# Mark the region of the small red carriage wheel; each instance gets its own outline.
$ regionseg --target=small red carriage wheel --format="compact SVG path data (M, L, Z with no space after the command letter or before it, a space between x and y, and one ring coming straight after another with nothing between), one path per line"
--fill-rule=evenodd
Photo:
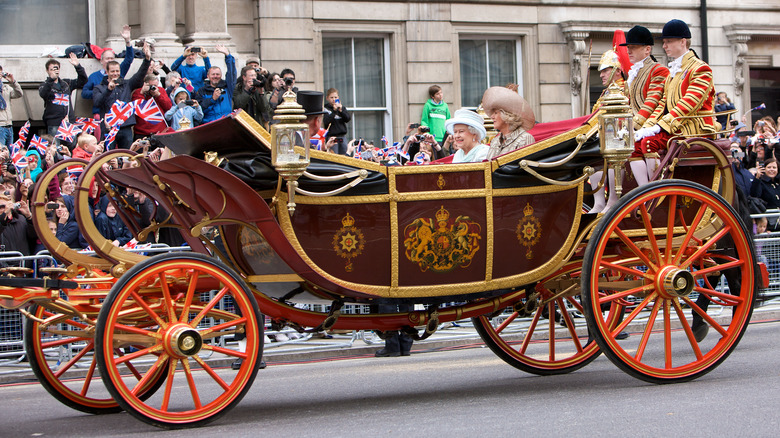
M576 370L593 361L599 355L599 349L593 339L588 336L579 295L574 291L555 298L557 291L550 290L546 285L559 281L570 283L579 290L579 278L582 264L578 261L570 264L538 283L534 289L528 289L520 300L511 308L499 315L474 317L473 322L477 331L487 346L504 361L523 371L539 375L565 374Z
M255 378L262 352L262 328L257 303L241 278L221 262L205 255L181 253L162 255L148 259L136 265L120 278L106 298L98 318L96 337L98 365L107 389L118 403L133 416L147 423L164 428L179 428L200 426L223 415L241 400ZM138 395L140 386L159 370L163 370L166 377L164 388L148 399L143 401ZM126 363L140 359L148 363L139 382L127 377ZM225 342L232 340L236 333L245 333L246 349L243 353ZM229 364L239 358L243 360L238 370L232 370Z
M695 379L717 367L736 347L749 323L757 288L754 252L747 229L732 207L720 196L706 187L688 181L666 180L651 183L631 192L606 214L595 229L586 249L582 279L583 299L590 329L601 349L617 366L632 376L653 383L672 383ZM615 302L633 300L633 307L615 306L616 311L626 312L620 324L615 325L608 315L600 311ZM710 304L721 306L719 315L711 315L706 311ZM621 340L616 338L623 331L629 331L629 338ZM728 280L729 288L722 287L721 276Z
M77 318L70 318L43 329L39 322L27 318L25 325L25 349L32 370L41 384L51 395L64 404L74 409L91 414L103 414L120 412L122 408L118 405L104 387L97 370L94 348L94 330L87 324ZM141 392L143 397L147 398L161 386L165 376L160 371ZM36 305L29 310L37 318L44 319L54 316L52 312Z

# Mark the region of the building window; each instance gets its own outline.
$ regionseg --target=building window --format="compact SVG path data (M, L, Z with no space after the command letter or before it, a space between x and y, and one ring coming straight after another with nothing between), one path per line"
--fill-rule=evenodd
M518 40L488 39L460 39L459 43L460 65L461 97L462 106L472 108L479 106L484 91L491 86L503 86L513 83L519 85L518 93L523 94L521 59L521 47Z
M64 41L78 44L90 41L90 10L89 6L90 0L0 0L0 45L56 45L61 47Z
M338 88L341 101L352 114L352 119L348 126L351 138L362 138L379 146L379 140L384 135L392 139L392 132L389 81L387 75L389 71L389 43L387 38L323 37L323 65L324 89Z

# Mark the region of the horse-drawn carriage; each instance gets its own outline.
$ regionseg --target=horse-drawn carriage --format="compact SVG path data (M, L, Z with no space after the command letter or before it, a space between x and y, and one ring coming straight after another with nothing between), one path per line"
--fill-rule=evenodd
M543 375L571 372L589 363L601 352L627 373L655 384L688 381L711 371L733 351L749 323L759 279L750 233L735 209L735 189L728 156L719 142L704 138L675 138L653 183L631 190L604 214L585 213L586 179L602 163L604 115L535 126L535 144L483 163L387 166L294 146L307 143L299 125L274 125L271 135L240 111L224 119L189 130L157 136L154 140L177 154L160 162L126 152L108 152L86 167L79 181L76 198L79 227L99 257L89 256L66 247L46 227L45 204L49 182L74 161L60 162L44 175L34 195L34 223L44 243L67 268L48 270L42 279L4 278L0 291L0 306L22 309L27 316L26 347L33 370L49 392L69 406L92 414L125 410L141 420L162 427L189 427L212 421L237 404L252 384L262 357L264 316L276 326L311 332L335 329L389 331L403 330L422 340L444 323L470 317L487 345L503 360L524 371ZM172 253L149 258L117 248L98 233L90 217L90 187L95 180L139 240L163 228L179 229L194 253ZM427 309L393 314L341 314L343 304L424 304ZM142 226L126 192L130 188L155 200L165 219ZM238 369L214 366L208 359L214 355L241 360ZM134 163L134 167L107 171L102 165L119 156ZM88 364L78 378L66 378L78 362ZM69 351L69 361L53 361L51 351ZM327 312L307 310L306 303L327 303ZM205 237L207 228L218 230L216 240ZM707 313L709 304L720 306L720 314ZM633 188L628 170L623 186ZM99 373L107 392L95 379Z

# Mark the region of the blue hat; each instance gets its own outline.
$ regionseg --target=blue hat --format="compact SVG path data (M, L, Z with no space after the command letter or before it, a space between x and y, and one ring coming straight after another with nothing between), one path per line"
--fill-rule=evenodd
M642 26L636 25L626 33L626 42L619 46L638 45L654 45L654 39L651 32L646 28Z
M684 38L691 39L691 33L689 28L687 24L681 20L677 19L673 19L666 23L662 30L662 34L660 38Z

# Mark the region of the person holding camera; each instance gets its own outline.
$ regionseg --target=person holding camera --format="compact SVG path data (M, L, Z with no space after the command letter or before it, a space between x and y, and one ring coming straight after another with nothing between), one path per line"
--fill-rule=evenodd
M716 94L715 100L715 104L714 108L716 113L719 113L735 109L735 107L728 97L726 92L721 91ZM721 124L722 128L727 126L727 120L729 117L729 115L717 115L716 120ZM731 118L733 119L734 115L732 113Z
M193 86L194 90L198 90L205 85L205 81L208 77L208 73L212 66L206 50L200 47L186 47L182 56L176 59L170 67L171 71L176 71L180 74L182 78L187 78ZM203 59L204 66L197 65L196 63L199 56Z
M222 45L215 46L217 51L225 55L225 62L227 69L225 80L222 77L222 70L218 67L211 67L208 71L208 80L206 84L199 88L196 97L202 107L203 113L203 123L207 123L218 119L228 115L232 112L233 106L233 93L235 89L233 85L236 83L237 75L235 59L230 53L226 47Z
M327 90L324 106L326 113L323 118L323 124L326 128L328 133L326 137L328 139L335 137L336 141L333 151L337 154L342 155L346 155L348 145L344 142L344 138L348 133L347 123L351 122L351 116L347 109L342 104L339 97L339 91L335 88L331 88Z
M261 125L266 127L271 118L271 109L265 97L264 92L266 77L259 74L258 70L251 66L244 66L241 71L241 77L238 84L235 88L233 95L233 109L243 109L251 117Z
M283 101L282 96L287 90L291 90L297 94L298 89L295 85L295 75L294 71L286 67L279 75L278 79L273 75L271 75L273 89L271 92L268 100L271 107L274 111L279 104Z
M0 244L4 247L6 251L17 251L25 255L32 255L32 251L34 247L37 236L32 221L32 215L27 202L14 202L11 197L13 193L7 190L2 194L0 194Z
M153 99L158 107L161 113L164 114L172 108L172 102L162 86L161 87L159 76L151 74L147 74L144 78L143 86L134 90L132 96L132 101ZM134 130L134 140L146 137L164 131L167 127L165 123L152 123L139 117L137 118Z
M144 78L151 62L151 53L148 43L144 43L143 49L144 59L138 71L127 81L121 77L121 68L118 62L112 61L107 64L107 74L102 83L94 88L94 103L99 109L101 118L105 121L105 117L116 101L131 102L133 90L142 86ZM133 127L136 123L135 115L131 115L120 127L114 141L106 146L107 150L118 148L128 149L133 142ZM104 125L105 133L109 132L108 127Z
M0 145L9 146L14 142L13 129L12 125L13 121L10 105L10 100L22 97L23 93L21 86L15 79L13 75L4 71L0 65L0 75L3 79L0 79L0 85L2 89L0 93Z
M70 123L75 122L75 115L70 97L71 93L74 89L81 88L86 84L88 78L75 53L70 53L69 61L74 67L78 77L74 79L60 79L60 62L55 59L50 59L46 62L45 66L48 77L39 87L39 95L44 101L44 111L42 117L47 127L47 134L55 136L63 119L67 118Z
M174 93L174 104L165 114L165 119L174 130L181 130L181 121L184 119L188 120L190 127L194 127L200 124L203 119L203 111L198 101L192 99L188 90L183 87L179 87Z

